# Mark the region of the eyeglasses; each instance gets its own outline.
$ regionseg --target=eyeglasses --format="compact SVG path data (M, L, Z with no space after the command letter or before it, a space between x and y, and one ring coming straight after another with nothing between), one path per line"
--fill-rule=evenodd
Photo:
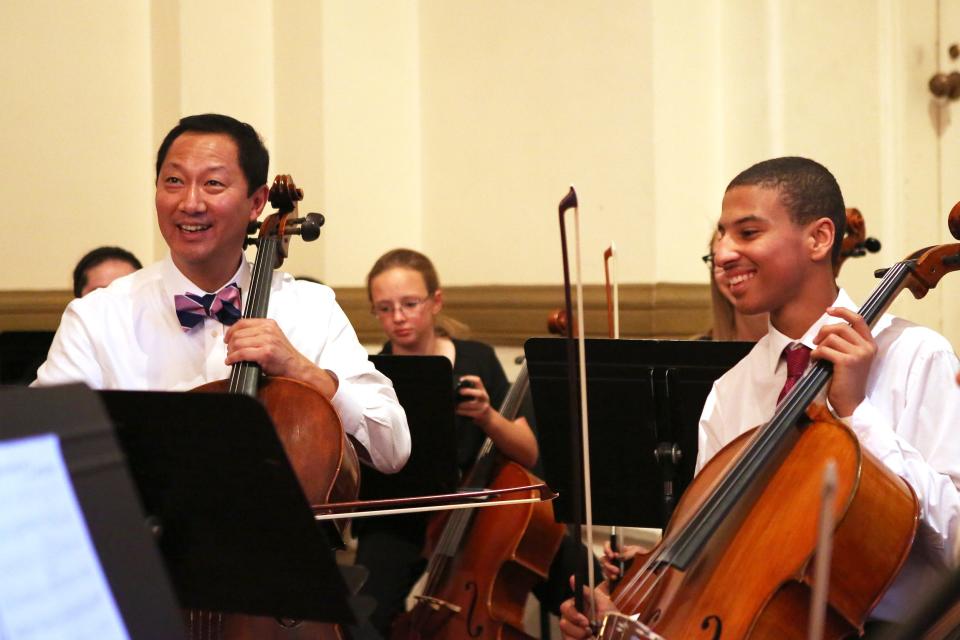
M421 306L427 302L430 298L409 298L401 300L397 303L389 302L380 302L372 305L370 312L377 316L392 316L398 308L404 317L411 317L419 314Z
M705 264L710 269L716 273L722 272L724 270L722 266L717 265L715 258L715 254L716 253L712 252L701 257L701 259Z

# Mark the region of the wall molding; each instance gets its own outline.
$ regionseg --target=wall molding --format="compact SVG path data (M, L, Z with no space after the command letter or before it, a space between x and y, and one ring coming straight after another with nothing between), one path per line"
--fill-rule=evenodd
M67 290L45 291L0 291L0 331L32 331L55 330L59 324L64 309L73 297L72 291Z
M470 326L470 337L496 345L519 346L529 337L547 335L547 317L563 305L562 287L554 285L447 286L444 290L446 314ZM644 338L688 338L704 331L710 326L710 295L708 285L655 283L620 285L621 337ZM55 291L0 291L0 331L55 330L65 307L72 297L69 290ZM337 299L356 329L362 343L380 343L385 338L376 320L370 313L365 289L361 287L337 288ZM588 285L583 288L587 335L603 336L607 330L605 294L601 285Z

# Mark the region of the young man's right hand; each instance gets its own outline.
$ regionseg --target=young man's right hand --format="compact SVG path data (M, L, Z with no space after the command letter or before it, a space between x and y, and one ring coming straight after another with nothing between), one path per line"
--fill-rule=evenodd
M560 611L560 621L559 626L564 640L580 640L593 637L593 633L588 618L577 610L575 606L575 601L572 597L561 604ZM593 596L596 608L595 614L599 623L607 613L617 612L617 610L603 586L595 588ZM591 595L588 588L584 586L584 607L589 610L590 608ZM573 586L574 579L571 575L571 588Z

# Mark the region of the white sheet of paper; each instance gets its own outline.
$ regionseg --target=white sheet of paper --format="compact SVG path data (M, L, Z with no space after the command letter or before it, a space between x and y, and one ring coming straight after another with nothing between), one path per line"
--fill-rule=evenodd
M53 434L0 442L0 640L64 640L81 639L116 640L129 638L92 543L60 450L59 439Z

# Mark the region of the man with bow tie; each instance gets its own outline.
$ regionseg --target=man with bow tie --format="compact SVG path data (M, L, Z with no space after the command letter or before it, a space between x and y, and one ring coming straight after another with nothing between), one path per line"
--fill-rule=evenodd
M401 469L409 455L410 441L406 419L389 380L376 371L329 288L275 272L266 319L239 319L252 271L242 251L249 223L259 217L268 199L267 175L269 155L254 128L225 115L207 114L183 118L167 135L157 152L155 201L160 231L171 253L164 259L68 305L45 363L38 371L36 386L82 381L97 389L188 390L206 382L228 377L231 364L245 361L258 363L266 375L289 377L312 385L332 401L347 432L361 444L374 467L387 473Z

